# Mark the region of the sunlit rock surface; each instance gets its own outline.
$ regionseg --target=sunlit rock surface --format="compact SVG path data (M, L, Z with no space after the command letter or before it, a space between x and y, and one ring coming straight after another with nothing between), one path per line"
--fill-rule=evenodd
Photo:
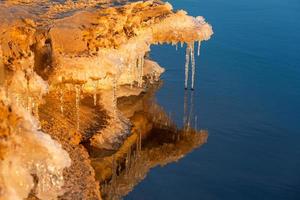
M178 43L187 43L187 50L185 71L187 84L189 63L192 67L192 90L195 77L195 42L197 42L199 55L201 41L208 40L212 34L212 27L201 17L190 17L183 11L173 11L172 6L161 1L88 0L71 1L5 0L0 2L0 85L1 89L0 100L1 117L0 126L0 199L101 199L100 190L96 180L105 180L114 175L111 165L107 166L105 162L94 167L99 171L95 174L90 162L89 155L95 151L107 156L106 160L112 159L111 152L120 152L131 143L136 143L137 138L150 132L154 124L167 123L170 127L170 121L158 106L149 106L148 113L160 114L156 120L140 117L136 112L138 104L127 107L118 103L121 99L137 97L149 92L150 85L157 83L164 70L147 56L151 45L169 43L178 46ZM195 137L191 134L190 141L196 141ZM176 153L176 145L170 149ZM124 157L120 153L119 160ZM196 147L202 142L196 142ZM145 168L152 168L152 164Z

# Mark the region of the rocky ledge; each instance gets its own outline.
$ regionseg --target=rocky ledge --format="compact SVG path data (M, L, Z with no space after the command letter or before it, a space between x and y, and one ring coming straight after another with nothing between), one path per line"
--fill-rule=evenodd
M88 149L99 152L116 152L125 145L124 141L133 134L134 121L125 113L119 109L118 100L127 97L139 96L149 90L165 70L147 56L151 45L167 43L175 45L186 43L186 73L191 60L192 70L192 88L193 88L195 65L195 42L198 43L199 53L201 42L210 38L213 33L210 25L201 17L192 17L182 10L174 11L170 4L159 1L92 0L67 1L5 0L0 2L0 147L0 199L101 199L99 186L90 159Z

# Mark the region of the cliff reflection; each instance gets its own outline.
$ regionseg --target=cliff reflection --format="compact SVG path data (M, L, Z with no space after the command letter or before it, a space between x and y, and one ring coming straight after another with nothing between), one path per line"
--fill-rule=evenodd
M134 189L134 187L146 177L148 172L153 168L157 166L162 166L177 161L195 149L198 148L207 141L208 135L207 131L202 130L198 131L191 127L191 120L196 124L197 118L193 117L193 93L189 96L186 92L184 104L185 113L184 120L185 124L183 129L178 129L161 107L155 102L154 95L159 86L150 89L146 93L137 97L129 97L118 99L118 107L130 120L132 124L132 130L133 134L129 137L118 151L105 154L101 153L94 149L90 153L93 158L92 162L97 178L101 184L101 194L104 199L121 199Z

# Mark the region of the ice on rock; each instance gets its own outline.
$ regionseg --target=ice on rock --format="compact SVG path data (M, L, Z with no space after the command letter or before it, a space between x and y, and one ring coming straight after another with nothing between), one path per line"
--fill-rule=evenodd
M117 46L108 46L109 41L103 41L103 46L99 45L97 52L87 56L71 56L67 53L73 51L70 38L64 38L63 42L57 48L58 49L66 49L66 54L62 55L56 55L58 65L51 79L52 84L59 81L59 77L64 76L71 71L74 79L84 79L83 74L85 74L87 83L83 90L88 90L93 87L93 83L89 81L89 77L96 76L100 79L99 85L99 89L109 89L111 83L105 78L107 73L116 74L120 74L119 78L118 85L132 85L136 81L141 88L142 78L148 74L143 73L143 61L145 53L151 50L149 45L161 43L191 43L195 41L199 41L208 40L212 34L212 27L204 21L204 18L198 17L196 18L188 16L185 11L180 11L173 13L169 4L163 4L161 5L155 5L166 13L165 17L155 23L151 22L141 29L135 31L135 36L120 40ZM60 40L57 41L59 31L69 23L75 23L72 17L62 21L50 30L50 34L53 39L53 48L56 49L56 45ZM128 22L132 19L129 11L125 15ZM136 63L134 70L129 70L134 64L132 63ZM139 2L132 6L137 6L144 3ZM93 19L86 19L83 12L82 17L88 21ZM78 20L81 14L78 14L75 19ZM128 24L120 24L120 26L126 27ZM121 22L124 16L120 17ZM77 25L80 26L80 19ZM78 43L80 46L85 44ZM91 40L95 40L93 37ZM156 4L152 2L151 4Z
M47 93L48 89L48 83L45 81L34 72L29 76L31 77L26 77L26 73L23 71L19 70L14 73L10 80L10 84L6 86L7 94L10 99L15 103L18 101L18 103L28 110L31 110L32 104L30 103L32 98L33 99L37 101L41 99L43 95Z
M42 11L36 12L35 1L30 1L28 5L22 4L22 10L7 3L7 7L0 7L0 83L6 85L5 92L1 96L3 102L10 102L5 104L6 109L12 105L14 114L20 118L19 123L12 127L13 133L9 138L12 143L16 145L8 150L4 159L0 161L0 186L4 192L0 194L0 198L9 199L23 199L27 197L30 191L35 192L40 199L54 199L63 193L61 189L63 184L62 170L70 165L70 158L60 145L45 133L39 131L38 112L39 106L45 94L57 89L61 113L66 113L64 103L68 90L72 89L72 93L76 92L76 115L75 119L77 132L79 129L79 119L80 99L82 94L92 94L95 106L99 102L106 110L110 118L105 127L91 138L91 143L94 147L109 149L117 149L125 138L130 134L131 126L130 121L117 109L117 98L132 95L137 95L145 90L146 79L150 78L151 82L157 81L164 70L155 62L145 58L146 53L150 51L150 46L156 44L189 44L200 42L210 39L212 33L212 27L201 17L190 17L183 11L173 11L172 6L168 3L153 1L129 2L115 7L99 8L98 3L93 1L89 3L75 2L64 5L51 1L45 1ZM188 45L186 52L185 77L185 87L188 88L189 68L190 61L192 66L192 88L194 88L195 65L194 48ZM37 185L32 175L37 176L39 181ZM62 11L68 12L68 17L62 16ZM12 73L6 75L8 68ZM10 14L13 10L16 16Z
M1 87L0 92L1 98L0 103L1 115L7 115L11 117L3 118L3 122L0 127L2 135L4 130L10 136L6 142L0 141L0 146L3 145L9 147L5 149L5 156L0 162L0 176L1 198L6 199L22 200L27 197L32 189L38 198L43 199L55 199L63 193L62 187L64 183L63 174L63 169L70 166L71 162L67 152L63 150L60 144L52 139L49 135L37 130L39 126L37 121L24 107L16 105L10 98L4 98L4 89ZM35 185L34 176L38 179ZM8 111L7 107L11 107L11 111Z

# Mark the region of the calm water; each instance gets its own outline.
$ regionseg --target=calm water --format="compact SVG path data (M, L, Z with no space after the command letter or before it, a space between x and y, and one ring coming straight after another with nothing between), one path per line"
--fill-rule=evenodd
M186 10L193 15L203 15L213 26L215 34L212 39L202 44L202 54L198 62L195 97L195 113L198 117L198 126L209 131L208 143L179 161L162 168L158 167L152 170L144 181L135 188L125 199L144 200L187 199L192 200L205 199L236 199L240 200L265 199L295 200L300 199L300 57L300 0L211 0L204 1L196 0L169 0L176 9L181 8ZM184 91L184 48L176 52L174 47L168 46L152 47L152 58L158 62L167 69L163 77L164 85L157 95L157 99L167 112L172 112L172 117L180 127L182 123Z

